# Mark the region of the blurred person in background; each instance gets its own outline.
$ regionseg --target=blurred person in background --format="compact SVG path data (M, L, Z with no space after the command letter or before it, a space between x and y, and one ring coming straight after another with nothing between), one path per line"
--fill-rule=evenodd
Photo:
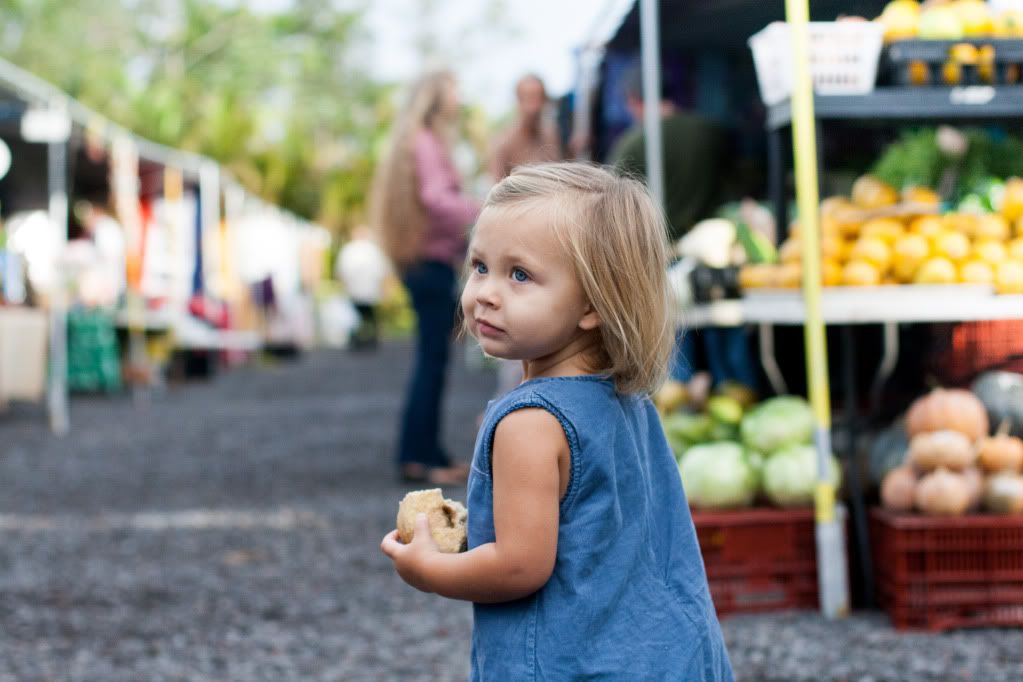
M455 270L463 265L467 233L479 212L480 204L463 191L462 183L451 157L452 141L461 108L455 76L448 70L429 72L413 84L407 104L399 113L391 133L390 146L377 168L370 199L370 218L384 248L409 292L418 321L414 366L404 401L397 454L400 478L408 482L427 482L437 485L465 483L469 467L455 464L440 445L441 407L455 319L458 278Z
M516 166L536 163L561 161L563 156L556 124L546 116L549 102L544 82L536 74L528 74L521 77L516 84L517 117L514 123L498 135L489 165L489 173L496 184L509 175ZM498 379L495 397L499 397L514 388L522 379L521 362L498 359Z
M354 228L350 239L340 250L336 264L337 277L343 284L350 299L359 316L359 323L350 338L350 348L354 350L374 349L378 344L379 332L376 316L376 307L381 300L384 281L390 269L387 257L372 237L371 231L365 225Z
M664 180L664 209L668 224L669 238L673 243L683 236L699 221L711 217L714 210L726 151L723 131L717 124L695 112L681 110L670 100L667 83L662 82L659 96L662 133ZM727 382L735 382L751 389L757 388L757 374L743 328L710 328L679 333L671 374L672 379L685 383L691 381L696 373L693 361L697 344L702 342L715 387ZM634 121L633 126L614 144L609 162L626 173L645 178L647 169L645 145L646 138L643 126L645 107L641 69L636 67L627 74L625 84L627 105Z

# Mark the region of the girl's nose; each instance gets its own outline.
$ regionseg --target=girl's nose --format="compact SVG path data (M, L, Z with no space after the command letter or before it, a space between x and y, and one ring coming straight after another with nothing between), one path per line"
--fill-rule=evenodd
M498 287L491 278L487 278L485 281L481 282L476 291L476 300L479 304L497 308L499 305L499 298Z

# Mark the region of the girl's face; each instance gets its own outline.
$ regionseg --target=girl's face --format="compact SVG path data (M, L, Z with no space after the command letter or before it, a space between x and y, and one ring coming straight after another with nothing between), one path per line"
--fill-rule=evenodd
M573 265L549 227L536 211L514 211L489 207L480 215L470 247L470 273L461 298L462 308L468 328L487 354L505 359L538 360L555 355L575 340L599 326L599 318L591 309L575 273Z

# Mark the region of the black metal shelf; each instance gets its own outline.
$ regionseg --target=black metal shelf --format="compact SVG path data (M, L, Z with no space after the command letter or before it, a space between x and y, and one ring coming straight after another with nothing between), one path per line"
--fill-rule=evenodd
M896 121L948 121L969 120L973 121L1023 119L1023 86L981 86L955 87L899 87L879 88L866 95L814 95L815 115L818 120L853 120L887 122ZM767 129L773 131L790 126L792 117L791 102L787 100L768 108Z

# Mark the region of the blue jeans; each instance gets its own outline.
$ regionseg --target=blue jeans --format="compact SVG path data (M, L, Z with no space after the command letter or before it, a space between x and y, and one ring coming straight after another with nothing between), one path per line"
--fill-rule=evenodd
M693 361L698 341L702 340L706 355L709 369L715 386L725 381L734 381L755 389L758 383L757 374L743 328L712 327L703 329L680 332L676 340L675 354L672 363L671 378L684 382L689 381L695 372Z
M417 463L430 467L450 466L450 459L440 446L439 438L441 422L440 411L450 353L451 338L455 320L456 304L456 274L452 267L441 262L426 261L413 266L403 275L403 282L410 293L413 307L418 319L415 361L403 408L398 455L399 464Z

